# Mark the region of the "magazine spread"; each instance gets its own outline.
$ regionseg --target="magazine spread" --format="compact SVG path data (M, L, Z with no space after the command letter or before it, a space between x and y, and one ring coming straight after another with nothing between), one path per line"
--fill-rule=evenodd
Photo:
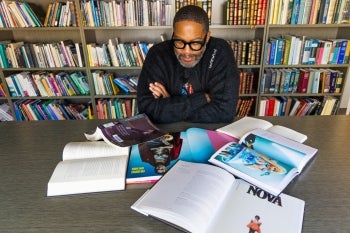
M273 194L278 195L290 182L293 178L301 172L304 167L316 153L317 149L311 147L286 138L268 131L260 129L255 129L247 134L238 142L234 142L228 143L211 156L209 162L225 169L236 176L245 180Z
M167 133L160 129L153 124L150 120L147 115L143 114L139 114L128 118L119 119L109 123L103 124L97 127L96 131L92 134L85 133L86 138L91 141L103 140L107 143L123 147L129 146L137 144L158 138Z
M134 203L130 208L147 216L153 217L185 231L197 233L216 232L224 233L239 232L300 233L302 229L305 202L297 198L282 193L278 196L273 195L240 179L235 179L233 175L222 169L216 166L206 164L178 161L166 175Z
M208 160L212 154L228 142L239 141L227 135L212 130L208 130L199 128L190 128L185 131L166 134L159 138L135 145L131 147L128 169L127 168L126 182L127 184L136 183L142 183L155 182L180 159L182 160L203 163L208 163Z

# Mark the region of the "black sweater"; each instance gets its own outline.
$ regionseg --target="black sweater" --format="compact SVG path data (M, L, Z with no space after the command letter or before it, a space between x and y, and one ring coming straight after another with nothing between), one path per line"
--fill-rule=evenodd
M154 123L166 123L184 121L191 122L214 123L223 123L232 122L234 118L239 91L239 74L232 50L227 42L222 39L211 37L206 46L206 49L200 62L194 68L184 68L178 61L175 55L173 46L171 41L162 42L151 47L146 57L139 79L137 91L137 99L139 112L147 114ZM155 99L149 89L149 83L158 82L163 84L171 96L168 98L161 98ZM187 80L193 85L194 94L186 95L181 94L181 90L184 84ZM209 93L211 101L207 104L205 93Z

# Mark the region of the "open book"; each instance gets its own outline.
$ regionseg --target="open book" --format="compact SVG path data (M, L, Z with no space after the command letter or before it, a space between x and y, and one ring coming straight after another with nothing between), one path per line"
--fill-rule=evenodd
M214 153L208 161L227 170L238 177L243 179L273 194L277 195L290 183L292 179L300 173L304 167L316 153L317 149L303 144L263 129L256 129L243 136L239 142L230 142Z
M212 154L228 142L232 142L235 139L225 134L216 131L193 127L181 132L168 133L159 138L135 145L132 146L130 154L126 178L126 184L139 183L151 183L155 182L179 160L203 163L208 163L208 160Z
M118 190L122 190L125 189L125 177L130 147L120 147L108 145L103 141L97 141L95 142L71 142L65 145L63 152L62 159L57 165L48 183L47 192L47 196L51 196L73 194L95 192Z
M283 136L285 137L301 143L305 142L307 140L307 136L301 133L287 127L279 125L274 125L268 121L262 119L250 117L244 117L232 123L217 129L217 131L227 134L231 136L239 139L243 137L247 133L250 131L258 128L267 130Z
M157 183L133 204L131 208L145 215L153 217L188 232L198 233L213 232L227 233L236 232L249 232L250 229L256 229L252 232L287 233L300 233L302 229L305 202L301 200L282 193L278 196L275 196L262 190L239 179L235 179L233 175L222 169L213 165L178 161Z
M163 136L167 132L165 132L154 125L150 120L147 115L143 114L139 114L128 118L119 119L109 123L103 124L97 127L94 133L91 134L85 133L86 138L91 141L103 140L107 143L123 147L124 146L129 146L147 141Z

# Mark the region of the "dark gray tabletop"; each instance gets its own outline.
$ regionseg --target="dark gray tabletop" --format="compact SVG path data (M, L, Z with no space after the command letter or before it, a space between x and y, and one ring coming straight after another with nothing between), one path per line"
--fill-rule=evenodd
M38 122L0 122L0 232L109 232L178 232L177 230L163 223L135 212L129 208L145 191L146 186L130 186L124 191L96 193L46 198L47 183L55 167L61 158L64 145L71 141L81 141L85 140L83 133L94 131L97 125L107 121L42 121ZM319 149L316 156L307 166L302 173L286 188L285 193L303 199L306 203L303 228L304 233L350 232L350 147L348 146L350 138L350 116L336 116L277 117L264 118L271 122L289 127L308 135L308 140L304 143ZM211 125L181 123L159 126L169 131L179 131L192 126L214 129L222 125L215 124Z

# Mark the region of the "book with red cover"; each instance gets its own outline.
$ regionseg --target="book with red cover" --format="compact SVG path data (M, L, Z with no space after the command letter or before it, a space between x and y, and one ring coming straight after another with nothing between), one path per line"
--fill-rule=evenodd
M298 80L297 92L300 93L305 93L307 92L308 82L310 74L310 70L306 69L300 69L299 82Z

